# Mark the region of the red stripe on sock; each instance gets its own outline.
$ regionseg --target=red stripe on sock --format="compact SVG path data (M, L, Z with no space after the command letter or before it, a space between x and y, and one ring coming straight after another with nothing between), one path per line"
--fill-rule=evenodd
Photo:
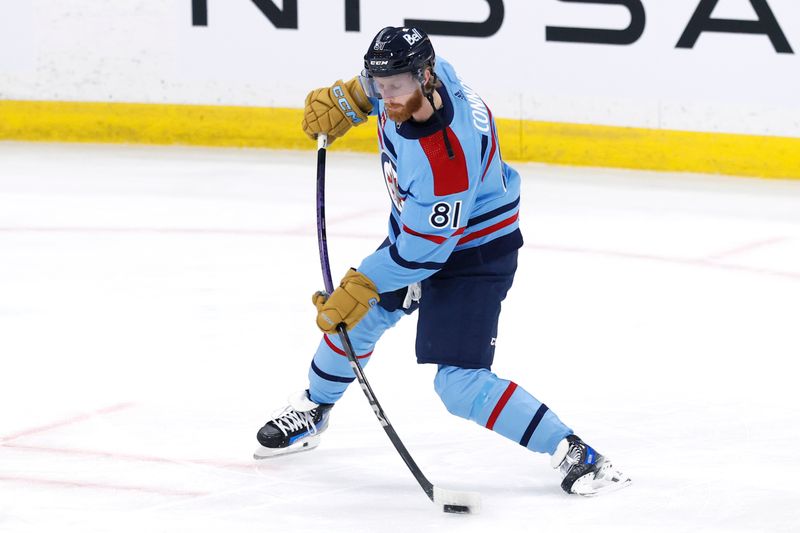
M510 381L508 386L497 403L490 416L485 427L488 429L492 430L497 419L517 387L517 384Z
M346 357L346 353L341 349L336 346L328 337L327 334L324 334L323 337L328 346L336 353L342 356ZM357 356L357 359L363 359L371 356L374 351L370 351L370 352L364 355Z

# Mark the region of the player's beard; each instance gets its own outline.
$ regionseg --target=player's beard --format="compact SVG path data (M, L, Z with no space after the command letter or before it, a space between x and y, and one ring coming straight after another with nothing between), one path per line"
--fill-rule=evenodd
M417 89L405 104L388 104L385 106L387 115L390 119L397 123L401 123L410 119L414 113L420 110L423 104L423 96L421 90Z

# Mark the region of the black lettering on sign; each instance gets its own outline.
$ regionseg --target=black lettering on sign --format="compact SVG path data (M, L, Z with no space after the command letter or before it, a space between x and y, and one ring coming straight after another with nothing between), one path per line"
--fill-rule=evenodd
M688 25L676 46L678 48L693 48L702 32L715 32L749 34L760 34L767 35L778 53L794 53L772 10L766 0L750 0L759 20L753 21L725 19L712 19L711 15L719 0L701 0L699 5Z
M640 0L558 0L564 2L594 4L621 5L629 10L631 17L631 21L628 27L622 30L587 28L559 27L546 26L546 41L623 45L629 45L635 43L644 33L646 21L646 16L644 7Z
M345 31L350 32L360 32L360 0L345 0Z
M404 26L410 26L419 27L427 33L433 35L463 36L466 37L489 37L497 33L502 25L504 18L504 5L502 0L485 0L489 5L490 12L488 18L483 22L468 22L444 21L417 19L405 19Z
M271 0L251 0L258 8L270 21L276 28L285 29L298 29L298 4L297 0L283 0L283 10L279 9Z
M251 0L258 8L276 28L294 29L298 29L298 7L297 0L284 0L283 5L283 9L279 9L272 1L268 0ZM192 0L192 26L208 26L208 9L207 0Z
M208 15L207 0L192 0L192 26L208 26Z

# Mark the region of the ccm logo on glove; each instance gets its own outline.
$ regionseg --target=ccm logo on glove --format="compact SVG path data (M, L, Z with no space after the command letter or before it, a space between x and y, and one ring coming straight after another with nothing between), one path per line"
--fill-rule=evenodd
M350 119L353 125L357 125L364 120L354 111L344 94L342 87L338 85L332 88L334 96L338 97L338 101L339 107L343 110L345 115Z
M319 88L312 91L306 97L302 127L304 131L311 139L315 139L318 134L323 133L327 134L329 144L346 133L352 126L362 124L367 121L367 115L373 107L362 87L357 76L346 82L339 80L330 87Z

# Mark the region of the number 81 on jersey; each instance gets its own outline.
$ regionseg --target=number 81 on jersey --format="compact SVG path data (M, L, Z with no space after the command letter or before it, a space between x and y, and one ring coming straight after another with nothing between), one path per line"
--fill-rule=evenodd
M438 202L433 206L429 221L432 226L438 229L442 229L449 226L454 229L459 228L459 223L461 211L461 206L462 202L460 200L454 202L452 205L447 202Z

